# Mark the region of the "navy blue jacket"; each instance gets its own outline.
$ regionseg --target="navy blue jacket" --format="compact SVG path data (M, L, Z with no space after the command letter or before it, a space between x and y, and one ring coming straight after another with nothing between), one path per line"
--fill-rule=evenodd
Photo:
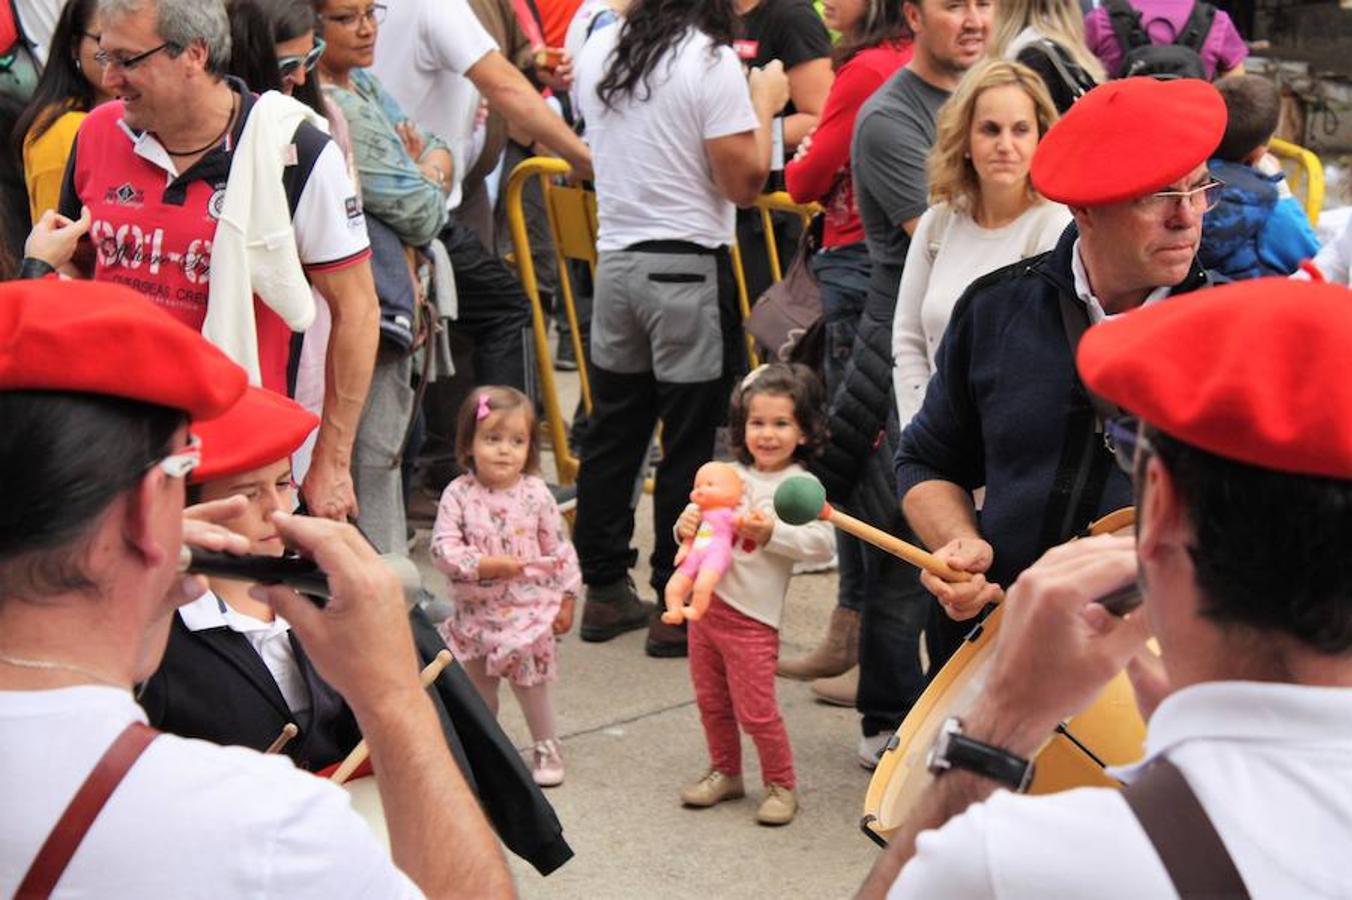
M1002 268L974 282L959 300L943 338L921 410L903 432L895 458L898 497L925 480L945 480L969 489L987 487L979 528L996 553L988 578L1006 587L1045 550L1070 538L1099 516L1133 503L1131 484L1104 446L1091 402L1076 373L1058 297L1065 292L1088 319L1084 304L1075 296L1071 262L1077 231L1072 223L1051 251ZM1209 280L1197 262L1174 294L1205 286ZM1077 479L1088 485L1071 509ZM1077 463L1086 456L1090 461L1086 472Z

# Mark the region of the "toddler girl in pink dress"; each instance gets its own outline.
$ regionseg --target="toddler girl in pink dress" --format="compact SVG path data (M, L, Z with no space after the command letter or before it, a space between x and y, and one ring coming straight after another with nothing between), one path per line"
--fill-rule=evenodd
M441 498L431 541L432 561L448 576L453 613L438 629L491 710L498 712L498 681L507 678L525 716L535 744L531 768L535 783L548 787L562 783L564 772L549 684L557 678L556 635L565 633L571 626L580 573L575 549L564 533L561 514L550 491L539 475L532 403L523 393L508 387L480 387L473 392L460 411L457 432L457 457L468 472L448 485Z

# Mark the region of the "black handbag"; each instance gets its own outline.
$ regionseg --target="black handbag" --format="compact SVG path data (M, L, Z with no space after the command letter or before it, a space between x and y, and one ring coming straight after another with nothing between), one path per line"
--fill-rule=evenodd
M809 265L809 259L817 247L817 223L806 229L784 277L769 288L757 299L745 326L769 359L784 362L803 362L817 369L820 363L821 341L812 339L812 335L823 316L820 287ZM811 359L811 347L816 346L816 360Z

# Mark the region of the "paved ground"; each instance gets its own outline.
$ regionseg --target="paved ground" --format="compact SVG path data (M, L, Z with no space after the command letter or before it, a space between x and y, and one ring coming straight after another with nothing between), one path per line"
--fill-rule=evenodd
M806 684L779 680L779 698L791 737L800 785L801 813L791 825L773 830L754 822L760 780L753 747L745 740L748 798L707 810L683 810L677 797L680 785L704 773L707 758L685 660L654 660L643 655L643 632L634 632L605 644L585 644L576 638L576 629L561 643L561 678L556 691L567 770L566 784L548 792L577 856L547 880L513 857L513 866L521 896L570 898L673 897L730 898L850 896L878 853L857 827L869 774L856 764L857 714L814 702ZM835 599L836 575L799 575L792 584L782 636L785 655L807 651L820 637ZM525 723L504 686L502 723L519 747L530 743ZM646 496L640 507L636 543L644 554L651 545L651 511ZM444 581L426 562L426 534L421 532L418 553L429 589L444 596ZM560 392L575 392L575 378L564 378ZM646 587L647 567L635 572L636 582Z

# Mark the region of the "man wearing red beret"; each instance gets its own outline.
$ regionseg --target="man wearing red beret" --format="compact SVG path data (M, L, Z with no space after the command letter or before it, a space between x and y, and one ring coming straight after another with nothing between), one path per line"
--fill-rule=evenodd
M289 760L160 734L148 728L131 688L156 669L175 609L204 590L177 573L182 545L247 553L247 540L212 523L241 513L242 500L224 500L184 513L184 480L202 456L189 424L224 413L245 391L246 374L196 333L118 285L83 285L74 299L69 285L48 279L0 285L0 684L0 897L93 896L164 897L203 893L226 896L415 897L424 895L508 896L511 880L492 832L451 758L430 701L421 687L400 584L349 524L275 514L272 522L287 544L312 555L327 575L333 598L322 611L287 589L268 588L266 598L300 635L317 669L348 701L371 749L397 869L339 788L294 769Z
M1050 129L1034 156L1031 175L1039 192L1070 207L1075 219L1052 251L1003 268L974 282L959 301L943 339L922 408L904 432L896 457L898 491L907 518L918 537L953 567L975 576L964 584L948 584L925 572L921 579L953 620L972 619L1043 552L1073 536L1098 517L1131 503L1130 481L1115 468L1102 440L1103 424L1115 411L1085 391L1074 371L1074 346L1088 325L1208 284L1196 257L1203 215L1218 191L1205 165L1223 135L1226 114L1223 101L1212 85L1196 80L1159 81L1137 77L1107 84L1090 92ZM978 518L972 493L983 486L986 496Z
M1109 439L1120 465L1134 475L1137 536L1089 538L1053 549L1021 576L1010 591L984 694L952 724L950 744L931 755L933 779L859 896L926 897L1329 897L1346 895L1352 871L1352 570L1346 549L1352 521L1352 387L1345 374L1352 351L1352 293L1342 287L1267 279L1217 288L1183 302L1165 303L1091 328L1079 346L1078 369L1087 387L1130 413L1109 423ZM1088 788L1037 797L1018 797L1007 788L1058 724L1084 708L1125 665L1149 725L1144 760L1111 773L1129 783L1126 789ZM1144 606L1119 619L1094 600L1136 581ZM1003 760L999 779L971 768L977 758ZM1159 656L1144 642L1153 633Z

